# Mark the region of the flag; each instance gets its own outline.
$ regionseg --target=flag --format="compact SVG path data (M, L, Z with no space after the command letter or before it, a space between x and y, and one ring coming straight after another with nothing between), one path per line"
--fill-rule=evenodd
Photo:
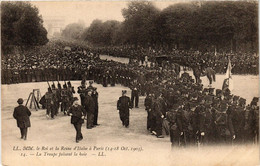
M233 88L233 84L232 73L231 72L232 68L230 58L229 58L226 74L226 79L224 79L222 88L223 92L227 87L230 91L232 91L234 87Z

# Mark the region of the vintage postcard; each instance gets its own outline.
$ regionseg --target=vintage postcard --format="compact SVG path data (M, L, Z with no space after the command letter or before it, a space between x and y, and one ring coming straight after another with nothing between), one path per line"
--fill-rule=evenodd
M134 166L241 166L259 166L259 32L258 1L190 1L178 1L1 1L1 8L1 161L2 166L59 166L111 165Z

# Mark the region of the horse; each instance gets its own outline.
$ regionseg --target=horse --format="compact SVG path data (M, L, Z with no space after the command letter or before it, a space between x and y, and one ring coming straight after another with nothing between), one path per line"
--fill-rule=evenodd
M209 86L211 86L213 80L215 83L216 79L215 75L216 73L213 68L209 67L205 68L204 72L201 68L202 67L197 66L193 66L195 67L192 67L194 76L196 81L196 83L200 83L201 79L200 81L200 77L202 77L206 75L209 81Z

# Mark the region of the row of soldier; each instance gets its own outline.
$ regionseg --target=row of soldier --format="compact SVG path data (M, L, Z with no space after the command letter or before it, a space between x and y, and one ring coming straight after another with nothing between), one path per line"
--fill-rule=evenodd
M163 137L162 134L162 127L168 126L170 123L170 133L173 144L177 142L180 144L188 144L208 142L214 143L221 142L246 142L256 140L258 140L259 131L258 114L259 105L258 98L254 98L250 105L246 106L246 100L240 97L231 95L228 89L223 91L217 88L215 96L213 87L209 89L205 88L203 90L203 84L196 84L192 78L188 73L184 72L181 78L178 78L178 75L172 71L162 70L148 70L142 67L134 67L121 65L120 67L117 66L112 75L108 74L113 80L111 85L113 86L115 82L131 88L132 92L130 102L132 109L135 98L135 107L138 107L138 95L149 94L145 103L148 114L148 118L147 127L151 133L156 135L159 138ZM105 76L95 71L100 69L97 64L92 70L94 78L99 83L104 83L103 77ZM103 66L101 70L107 71L109 73L114 68ZM140 77L141 73L146 73L145 81L141 81ZM153 98L149 107L149 98ZM167 119L165 124L165 118ZM241 122L241 124L236 123Z
M53 120L58 114L60 109L63 114L67 115L68 111L72 105L74 101L74 97L75 91L73 86L72 86L70 81L69 80L67 83L64 81L63 89L58 81L58 87L57 89L54 83L50 86L50 84L48 90L45 94L41 99L39 103L42 104L43 108L46 108L46 115L49 119L50 116ZM87 123L86 128L90 129L100 124L97 123L98 117L98 95L97 88L92 86L93 82L94 81L89 81L89 85L90 86L86 87L86 82L87 81L83 80L78 88L77 92L80 96L81 101L81 105L84 107L84 113L87 118Z
M169 80L159 86L155 85L145 99L145 107L148 114L147 121L147 128L151 133L159 138L163 138L162 133L164 127L166 132L170 134L172 145L193 145L197 143L229 143L236 142L240 143L245 142L252 142L259 139L259 100L256 96L250 104L246 106L246 100L241 97L231 95L229 89L223 91L219 89L216 90L216 94L214 94L214 88L205 88L201 85L195 84L193 79L185 72L180 79Z

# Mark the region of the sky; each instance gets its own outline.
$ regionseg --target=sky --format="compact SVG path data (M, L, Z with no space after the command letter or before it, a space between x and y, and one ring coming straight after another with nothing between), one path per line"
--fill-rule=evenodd
M67 24L72 23L78 22L80 21L85 23L85 26L89 26L93 20L98 19L102 20L103 21L110 20L114 20L123 21L123 17L121 11L123 8L127 8L128 1L69 1L71 2L65 1L62 2L60 1L45 2L41 1L33 1L35 2L30 2L34 5L39 8L39 14L42 15L44 21L45 20L52 18L60 18L64 19L64 23L62 26L66 26ZM157 2L153 2L158 9L163 9L167 7L172 4L179 2L180 1L155 1Z

